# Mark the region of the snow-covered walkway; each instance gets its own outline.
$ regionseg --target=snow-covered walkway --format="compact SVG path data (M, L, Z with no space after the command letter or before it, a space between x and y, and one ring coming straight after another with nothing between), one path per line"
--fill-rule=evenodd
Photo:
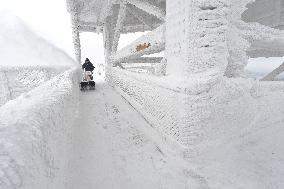
M78 120L74 127L74 131L71 160L69 164L70 170L70 175L67 188L72 189L161 189L181 189L188 188L187 174L185 170L176 166L170 166L175 163L170 161L166 154L162 152L158 145L149 138L147 134L143 133L143 127L150 127L146 121L112 88L102 81L98 82L96 91L90 91L82 93L79 112L77 112Z

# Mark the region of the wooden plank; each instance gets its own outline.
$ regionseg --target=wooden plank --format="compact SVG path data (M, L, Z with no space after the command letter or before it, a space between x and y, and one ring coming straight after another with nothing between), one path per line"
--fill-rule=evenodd
M112 47L112 53L117 51L117 48L121 32L123 27L123 23L125 19L126 13L126 3L125 1L121 3L120 4L120 8L117 20L117 23L115 29L114 37Z
M133 59L129 59L123 62L120 63L160 63L162 61L163 57L141 57L139 58Z
M136 59L144 55L148 55L160 52L164 50L165 48L165 24L163 24L163 25L136 40L132 43L126 47L125 47L116 53L111 56L110 57L111 62L115 63L118 62L127 62L129 58L130 59Z
M265 81L271 81L275 80L275 78L283 72L284 72L284 61L282 64L271 72L262 79L260 80Z
M161 20L165 21L166 14L164 10L160 9L160 8L150 4L150 3L144 1L138 0L127 0L129 3L146 12L150 14L155 16Z

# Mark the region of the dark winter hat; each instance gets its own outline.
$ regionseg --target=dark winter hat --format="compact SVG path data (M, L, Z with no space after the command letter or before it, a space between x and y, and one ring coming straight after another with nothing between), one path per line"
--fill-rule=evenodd
M85 62L89 62L89 59L87 58L86 57Z

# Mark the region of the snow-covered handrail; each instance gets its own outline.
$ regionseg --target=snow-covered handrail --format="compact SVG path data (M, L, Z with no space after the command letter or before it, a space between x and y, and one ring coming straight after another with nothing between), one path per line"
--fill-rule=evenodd
M0 188L28 188L32 189L39 188L43 189L52 188L64 188L65 184L64 177L67 171L67 152L70 141L70 134L72 130L72 125L74 121L74 112L77 107L78 95L79 94L77 73L76 69L71 69L62 74L57 76L46 83L31 91L22 95L14 100L10 101L0 108L0 152L1 156L0 167L1 172L0 177Z

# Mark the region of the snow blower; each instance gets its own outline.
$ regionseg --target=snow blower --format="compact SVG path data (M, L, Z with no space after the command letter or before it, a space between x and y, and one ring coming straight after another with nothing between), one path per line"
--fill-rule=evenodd
M96 84L94 80L93 79L93 73L90 71L84 71L81 83L80 82L81 90L81 91L90 90L95 90L95 84Z

